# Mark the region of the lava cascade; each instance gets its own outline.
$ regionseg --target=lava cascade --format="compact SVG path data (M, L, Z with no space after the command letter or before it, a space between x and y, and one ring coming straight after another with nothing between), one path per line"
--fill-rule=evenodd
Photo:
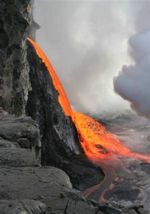
M59 96L58 98L60 105L62 108L66 116L70 116L78 132L80 142L85 154L89 160L99 165L105 160L113 160L110 158L114 156L121 157L128 157L142 160L146 162L150 163L150 156L148 155L141 154L132 152L121 143L117 138L117 137L112 134L106 130L104 126L103 126L98 122L92 118L86 115L79 112L76 112L72 110L70 103L65 92L61 83L47 57L43 51L41 49L38 44L34 43L36 42L29 38L28 37L28 41L31 43L39 57L45 65L52 79L55 88L58 92Z
M45 54L39 46L39 45L36 44L35 41L34 41L30 38L28 38L28 40L32 45L36 51L37 54L45 65L52 79L53 83L53 84L55 88L58 92L59 96L58 95L59 102L66 116L71 116L72 114L72 112L69 100L68 99L64 89L63 88L63 87L50 62L49 61L49 60Z

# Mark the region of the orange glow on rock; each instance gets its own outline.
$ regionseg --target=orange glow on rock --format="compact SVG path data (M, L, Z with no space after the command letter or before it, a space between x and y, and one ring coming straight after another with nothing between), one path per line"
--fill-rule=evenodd
M116 137L106 130L104 126L101 125L101 124L90 117L78 112L74 112L72 109L66 94L61 83L54 70L47 57L41 49L32 39L28 38L28 40L33 46L37 54L42 61L45 65L52 79L55 88L58 92L59 96L58 95L58 100L63 111L66 116L70 116L78 132L80 142L85 154L86 154L87 158L93 162L99 165L100 162L104 160L111 160L111 157L115 156L122 157L131 157L133 158L142 160L147 162L150 163L150 156L148 155L140 154L132 152L121 143Z
M37 54L42 61L45 65L51 77L55 88L58 92L59 96L58 99L61 106L66 116L71 116L72 114L72 112L69 100L68 99L61 83L59 79L50 62L49 61L49 60L45 54L42 50L37 43L30 38L28 38L28 41L31 43L35 50Z

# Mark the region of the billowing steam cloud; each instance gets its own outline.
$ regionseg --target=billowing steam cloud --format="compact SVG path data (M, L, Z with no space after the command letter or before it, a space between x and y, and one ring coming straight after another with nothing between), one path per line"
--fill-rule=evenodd
M150 1L144 1L141 5L141 10L138 12L136 20L135 25L136 34L129 39L129 44L130 48L129 51L131 56L133 60L133 64L132 64L128 66L123 66L121 71L118 77L114 79L114 87L116 92L131 103L131 107L139 113L137 114L143 115L147 117L150 117L150 92L149 88L150 86L150 22L147 20L150 20Z
M128 103L117 95L113 89L113 79L118 73L122 65L126 62L131 63L130 57L127 53L127 42L133 33L134 22L136 17L136 10L138 11L141 6L138 1L119 1L115 0L111 1L83 0L78 1L72 0L35 0L35 20L41 25L41 29L37 32L37 40L49 57L58 74L64 85L72 104L76 109L81 111L100 114L100 113L117 112L128 108ZM116 90L119 92L118 88L120 81L116 81ZM135 46L135 44L131 39L131 43ZM148 18L145 22L149 22Z

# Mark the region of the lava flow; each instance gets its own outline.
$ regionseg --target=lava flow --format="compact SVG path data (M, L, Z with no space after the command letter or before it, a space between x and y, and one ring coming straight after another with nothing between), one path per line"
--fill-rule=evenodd
M128 157L137 159L145 161L149 163L150 163L150 156L148 155L144 155L137 153L132 152L119 141L116 136L115 136L106 130L104 126L103 126L92 118L88 116L78 112L73 112L74 114L74 122L79 134L80 141L83 149L88 158L97 164L99 163L99 161L105 160L109 160L110 158L114 156L123 157Z
M112 178L110 179L109 177L113 177L114 181L117 178L114 171L113 171L112 167L105 167L104 163L110 160L111 161L125 157L127 157L142 160L146 162L150 163L150 156L142 154L132 152L127 148L118 140L116 136L107 131L104 126L103 126L92 118L83 114L78 112L74 112L71 108L71 106L62 85L53 68L48 59L44 53L41 49L32 39L28 38L28 41L31 43L39 57L45 65L52 79L55 88L58 92L59 96L59 102L66 116L70 116L78 132L80 142L85 154L90 161L97 165L102 167L105 173L105 178L102 184L98 184L92 187L85 191L85 196L89 197L88 196L100 188L103 189L108 187L104 186L112 186ZM98 191L102 194L104 194L105 189L104 191ZM103 185L103 188L99 187ZM110 163L113 165L113 162Z
M66 116L70 116L72 115L72 111L71 108L70 103L64 90L62 85L53 68L50 62L49 61L49 60L45 54L37 44L30 38L28 38L28 41L32 44L35 49L37 54L41 59L42 61L45 65L46 66L49 73L52 79L55 89L58 91L59 95L58 100L59 98L59 102Z

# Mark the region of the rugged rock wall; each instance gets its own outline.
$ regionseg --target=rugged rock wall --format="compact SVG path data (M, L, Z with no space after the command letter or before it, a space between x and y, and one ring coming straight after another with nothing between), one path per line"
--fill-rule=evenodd
M41 60L37 55L34 49L31 44L28 44L28 59L30 67L30 78L32 89L29 93L27 107L27 115L31 116L39 125L41 135L42 147L42 165L52 165L60 168L66 171L70 176L75 186L81 189L87 186L92 185L100 180L103 176L98 168L94 167L84 156L78 139L78 135L71 118L67 117L64 113L58 101L58 93L53 84L52 80L46 67Z
M0 2L0 107L12 114L19 115L25 114L26 103L27 105L27 114L31 116L35 119L40 127L41 134L44 146L42 147L44 151L42 162L47 164L51 162L51 159L56 162L61 162L60 155L57 155L57 151L63 155L70 155L75 153L79 153L79 144L76 132L71 120L67 117L65 117L57 101L58 95L46 70L40 61L37 57L33 50L29 51L28 60L27 59L27 52L26 39L31 30L33 22L31 8L33 1L29 0L6 0ZM52 142L50 147L49 145L46 141ZM59 148L55 151L56 146ZM29 69L30 71L30 78L29 75ZM44 75L41 73L44 72Z
M25 107L28 95L28 91L30 87L28 75L29 68L26 55L26 40L28 28L31 23L32 18L31 13L31 0L4 0L0 2L0 106L2 107L10 113L14 113L15 114L20 115L25 113Z
M27 114L31 116L39 125L41 133L43 145L43 149L42 154L43 152L42 160L43 164L58 163L63 162L62 158L71 156L73 154L80 154L80 146L75 127L74 126L70 118L65 116L61 107L58 101L58 93L54 87L52 80L45 66L39 58L36 53L33 47L28 43L28 59L30 67L30 78L32 89L29 93L27 105Z
M47 165L52 165L66 170L72 178L73 182L77 184L76 186L80 186L78 183L86 184L85 178L90 181L88 185L100 179L99 173L99 169L95 168L88 162L83 154L82 160L81 162L79 154L83 152L80 146L75 128L70 118L65 116L58 102L58 94L54 87L51 79L44 65L38 57L32 47L28 47L28 58L27 55L27 46L26 39L28 34L32 33L33 18L32 15L32 8L33 0L5 0L0 2L0 119L6 112L16 115L21 115L26 114L32 117L37 123L40 129L40 132L42 144L42 164Z

